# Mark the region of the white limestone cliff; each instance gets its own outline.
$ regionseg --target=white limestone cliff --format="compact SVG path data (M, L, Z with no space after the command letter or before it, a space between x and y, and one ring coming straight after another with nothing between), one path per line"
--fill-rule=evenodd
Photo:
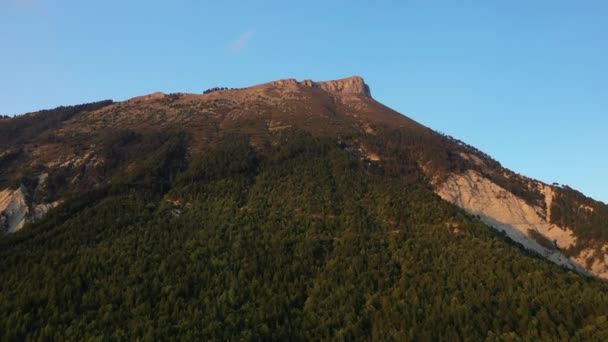
M43 218L49 211L59 205L59 201L48 203L29 203L27 195L27 189L22 185L16 189L0 189L0 233L13 233L22 229L26 223ZM43 191L46 187L46 182L49 174L41 174L38 178L38 184L34 192Z
M576 245L576 237L572 230L549 223L551 215L551 202L553 198L553 191L550 186L538 182L539 189L545 195L546 209L530 205L520 198L486 178L476 171L469 170L461 174L453 174L443 183L437 187L436 193L444 199L464 209L474 215L478 215L482 221L500 231L504 232L510 238L558 265L581 271L587 271L597 276L608 279L608 261L605 257L601 258L594 258L590 266L586 260L593 255L593 251L585 249L580 254L570 258L560 251ZM533 236L538 234L542 236L548 241L554 243L556 248L539 243L538 239ZM608 246L604 247L608 252Z
M11 233L18 231L24 226L27 216L29 213L29 208L27 204L23 187L19 187L18 189L10 190L12 189L7 189L0 191L0 231L3 231Z

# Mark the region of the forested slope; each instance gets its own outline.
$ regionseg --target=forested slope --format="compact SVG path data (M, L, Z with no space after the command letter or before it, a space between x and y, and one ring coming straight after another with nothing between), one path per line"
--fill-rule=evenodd
M185 150L191 136L179 132L161 135L154 150L143 150L127 172L114 171L111 182L70 197L42 220L13 235L0 237L0 338L4 340L238 340L317 340L321 339L382 340L594 340L608 340L608 284L564 269L529 254L463 211L441 200L426 184L412 181L413 177L387 171L335 139L317 138L295 128L274 133L274 142L263 153L253 147L249 136L227 134L204 153L190 160Z

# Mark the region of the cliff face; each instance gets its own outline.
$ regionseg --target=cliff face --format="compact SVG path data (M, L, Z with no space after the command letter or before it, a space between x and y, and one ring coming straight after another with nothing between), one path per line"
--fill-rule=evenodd
M586 268L586 264L584 254L589 252L584 251L570 258L562 252L576 246L576 236L572 230L552 224L547 219L549 213L543 208L530 205L510 192L473 170L469 170L462 174L455 174L437 188L437 192L442 198L464 209L474 215L479 215L482 221L494 228L505 233L508 237L549 260L559 265L581 271ZM608 266L604 262L602 268L598 265L592 272L603 278L608 278ZM549 208L552 198L552 192L550 187L539 182L538 186L542 188Z
M298 81L294 79L286 79L273 82L271 84L291 90L294 90L298 87L318 88L331 94L338 95L361 95L370 98L372 97L370 87L365 82L363 78L359 76L353 76L351 77L336 80L324 81L316 81L310 80Z
M608 280L608 260L606 256L608 249L608 244L595 248L589 248L576 249L577 237L574 231L567 227L562 227L550 222L554 191L551 186L538 182L534 182L544 197L544 208L531 205L511 192L503 188L474 170L469 170L461 174L453 174L435 190L443 199L464 209L471 214L479 216L483 222L496 229L505 233L508 237L556 264L580 271L584 271ZM572 249L574 253L567 253Z
M23 228L29 213L29 208L26 202L23 186L15 190L7 189L0 191L0 232L2 231L10 233L13 233Z
M338 80L321 82L315 82L308 80L303 83L307 85L320 88L326 91L331 93L344 94L357 94L366 96L371 98L371 92L369 87L361 77L357 76L346 78Z
M28 190L23 184L18 189L6 189L0 190L0 233L14 233L22 229L26 223L42 218L53 208L59 205L59 202L47 203L35 203L27 197ZM42 187L40 183L34 191ZM40 177L43 181L45 177Z

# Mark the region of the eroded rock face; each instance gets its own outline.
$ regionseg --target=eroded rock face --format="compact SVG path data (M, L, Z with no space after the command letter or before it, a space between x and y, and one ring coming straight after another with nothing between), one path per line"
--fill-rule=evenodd
M548 209L531 206L522 199L494 183L477 172L470 169L462 174L453 174L442 184L435 191L444 199L464 209L470 213L479 216L482 221L500 231L505 232L507 236L529 249L538 253L556 264L580 271L584 270L603 278L608 278L608 264L606 258L596 258L590 264L586 260L591 256L591 251L583 250L579 255L569 258L558 250L572 247L576 242L576 235L569 229L549 223L550 211L553 192L550 187L539 182L540 191L545 195L545 199ZM559 248L553 248L552 244Z
M604 279L608 279L608 243L598 248L588 248L584 249L576 256L574 258L579 264L583 265L593 274L599 277Z
M330 93L343 95L354 94L363 95L372 98L369 86L365 82L361 76L354 76L346 78L337 80L325 81L321 81L319 82L310 80L306 80L299 82L294 79L285 79L272 82L272 84L285 88L294 90L300 86L315 88L318 88Z
M58 201L50 203L30 203L26 195L27 190L23 185L16 189L6 189L0 190L0 233L13 233L22 229L27 222L43 218L47 214L49 210L59 205ZM39 177L39 183L34 191L41 191L46 185L47 174L41 174Z
M29 213L29 208L27 204L23 187L21 187L15 190L7 189L0 191L0 231L11 233L18 231L24 226L27 216Z
M371 98L371 92L369 86L364 82L363 78L357 76L353 76L348 78L337 80L321 82L305 81L304 82L308 82L312 86L316 86L328 92L334 93L359 94L364 95Z

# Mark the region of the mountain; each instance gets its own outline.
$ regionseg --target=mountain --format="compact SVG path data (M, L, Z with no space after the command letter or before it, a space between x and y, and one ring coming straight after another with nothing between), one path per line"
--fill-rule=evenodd
M369 86L357 76L328 82L282 80L241 89L213 88L201 94L151 94L120 102L107 101L38 112L0 120L0 228L9 233L0 238L0 327L5 339L293 339L297 340L340 339L599 339L608 339L608 284L596 278L608 278L608 206L566 186L550 185L512 172L486 154L465 143L432 130L375 101Z

